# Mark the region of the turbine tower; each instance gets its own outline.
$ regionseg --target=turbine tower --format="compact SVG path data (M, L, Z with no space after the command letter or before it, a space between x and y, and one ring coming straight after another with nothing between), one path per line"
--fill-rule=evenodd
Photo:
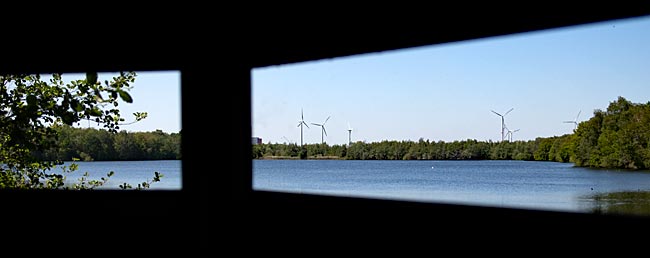
M305 121L304 120L304 116L302 108L301 110L301 120L299 120L298 127L300 127L300 133L301 131L300 138L300 146L303 146L303 125L309 128Z
M326 131L325 126L324 126L326 122L330 119L330 116L327 117L327 118L322 124L312 123L313 125L320 126L321 128L321 143L324 143L324 135L327 135Z
M573 123L574 125L574 130L576 130L578 125L578 122L577 121L579 116L581 112L581 110L580 110L577 115L575 119L576 120L570 121L564 121L564 123Z
M351 128L349 123L348 122L348 126L349 140L349 144L347 145L351 145L351 133L353 129Z
M501 141L504 141L505 137L506 137L505 132L506 127L505 126L505 122L504 117L514 109L515 108L512 108L506 112L502 115L492 110L491 111L497 115L501 117Z

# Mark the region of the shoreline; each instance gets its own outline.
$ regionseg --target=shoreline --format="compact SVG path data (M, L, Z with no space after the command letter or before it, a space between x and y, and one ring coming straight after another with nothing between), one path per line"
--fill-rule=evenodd
M299 158L301 157L293 156L264 156L266 157L256 158L258 160L346 160L338 156L311 156L304 159Z

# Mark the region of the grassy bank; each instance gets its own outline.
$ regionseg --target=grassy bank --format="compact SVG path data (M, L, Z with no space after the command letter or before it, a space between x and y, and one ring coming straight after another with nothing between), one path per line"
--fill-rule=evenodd
M594 206L592 212L600 214L632 215L641 216L650 216L650 191L626 191L624 192L617 192L597 194L592 196L591 197L594 202Z

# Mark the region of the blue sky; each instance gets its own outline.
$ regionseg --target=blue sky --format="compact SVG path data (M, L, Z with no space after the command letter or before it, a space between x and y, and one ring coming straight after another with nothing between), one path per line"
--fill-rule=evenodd
M529 140L572 133L574 124L563 122L574 120L579 113L578 122L590 119L595 109L604 109L620 95L635 103L647 103L650 99L650 17L640 17L571 27L467 41L275 66L256 68L251 71L253 112L252 116L253 136L261 137L264 143L300 142L300 129L297 125L303 108L305 121L311 126L303 130L304 144L321 143L321 128L310 123L322 123L327 117L325 142L329 144L346 144L348 140L348 122L352 130L352 141L413 140L423 139L449 141L471 139L501 141L501 118L490 110L503 114L513 108L505 117L506 126L511 130L519 130L513 134L513 140Z
M121 111L121 115L129 122L134 120L133 112L148 112L148 118L130 125L121 126L120 130L145 132L150 131L161 130L168 133L176 133L180 131L181 127L181 102L180 92L181 88L179 71L136 71L136 78L132 88L129 92L133 99L132 103L121 102L118 107ZM63 79L67 82L71 80L84 79L86 75L74 74L63 74ZM119 73L100 73L98 76L99 81L110 80ZM83 121L76 127L89 127L97 128L96 123Z

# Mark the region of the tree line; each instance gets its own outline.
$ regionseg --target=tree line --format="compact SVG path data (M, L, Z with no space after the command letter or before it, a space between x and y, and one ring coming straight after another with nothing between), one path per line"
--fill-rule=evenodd
M356 142L348 145L306 144L301 147L296 144L265 144L253 145L252 159L273 158L313 158L332 157L351 160L516 160L539 161L570 162L582 167L634 169L650 169L650 102L644 104L633 103L622 97L618 97L616 101L611 102L606 110L595 110L592 118L579 124L572 134L549 137L539 137L533 140L508 142L479 141L470 139L450 142L425 140L409 141Z
M158 130L147 132L132 132L122 131L115 133L103 129L87 128L77 128L66 125L59 125L54 127L58 134L56 148L51 148L44 151L40 151L34 152L34 155L43 160L48 160L71 161L73 158L85 161L118 161L141 160L172 160L181 159L181 133L168 133Z

